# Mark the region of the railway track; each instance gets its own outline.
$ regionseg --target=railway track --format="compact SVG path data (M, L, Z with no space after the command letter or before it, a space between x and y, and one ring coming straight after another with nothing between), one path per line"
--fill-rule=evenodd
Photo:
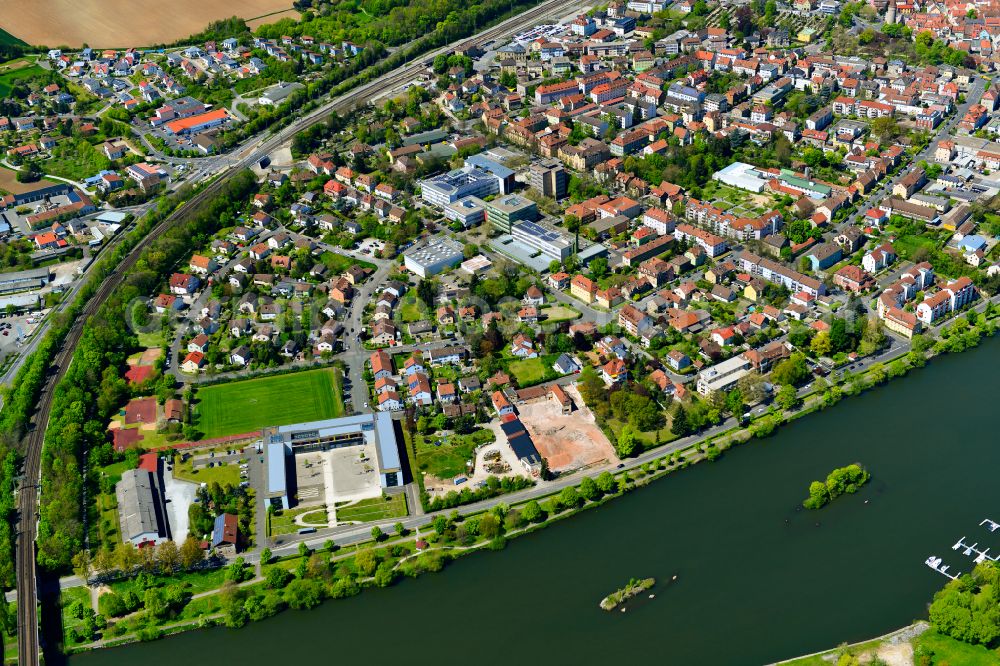
M93 294L77 317L53 362L53 367L43 387L31 428L23 441L24 477L18 496L18 532L16 549L19 665L38 666L40 659L37 600L36 546L41 455L55 388L65 375L82 334L86 322L121 284L127 273L136 263L144 250L171 227L183 223L198 206L217 194L233 175L250 166L299 132L325 120L331 112L351 109L371 99L375 93L381 93L415 77L426 68L421 63L470 40L479 44L513 35L555 11L568 12L574 4L559 0L549 0L476 35L420 56L412 63L359 86L294 122L270 138L236 148L231 154L246 155L232 164L216 179L201 189L142 238Z

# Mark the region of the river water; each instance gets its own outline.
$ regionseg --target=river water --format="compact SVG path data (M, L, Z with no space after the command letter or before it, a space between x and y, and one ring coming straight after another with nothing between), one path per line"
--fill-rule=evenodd
M199 662L270 666L320 660L381 663L403 659L418 663L619 663L623 660L677 664L761 664L879 635L926 616L927 602L946 580L923 564L930 554L945 556L953 571L969 571L972 561L950 550L961 535L1000 549L1000 538L977 526L986 516L1000 521L1000 438L997 421L1000 339L960 355L941 359L907 377L780 429L776 435L728 452L716 463L703 463L530 536L513 540L503 552L475 554L450 564L444 571L344 600L332 601L313 611L289 612L239 630L217 628L71 658L72 666L174 666L195 655ZM841 498L816 513L798 509L810 482L854 461L870 469L874 479L858 494ZM657 577L656 599L636 602L626 613L599 611L598 601L632 577Z

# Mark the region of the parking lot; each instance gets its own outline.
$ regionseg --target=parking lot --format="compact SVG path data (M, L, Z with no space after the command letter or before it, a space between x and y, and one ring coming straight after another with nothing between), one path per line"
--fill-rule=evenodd
M42 317L42 313L33 313L29 315L8 316L0 312L0 368L8 356L17 352L26 341L27 336L31 335L37 327Z

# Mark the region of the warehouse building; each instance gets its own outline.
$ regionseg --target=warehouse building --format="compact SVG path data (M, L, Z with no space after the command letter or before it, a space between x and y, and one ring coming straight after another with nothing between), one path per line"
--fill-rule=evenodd
M410 248L404 252L404 265L406 269L422 278L426 278L437 274L460 263L463 259L463 246L458 242L448 238L439 237L431 239L425 244Z
M144 464L137 469L125 471L116 487L116 495L118 506L121 535L124 542L132 543L134 546L155 545L170 539L169 525L166 516L166 509L158 467L154 455L152 466Z
M40 268L22 271L0 274L0 294L7 294L24 291L39 289L47 285L51 278L51 274L49 268Z
M759 171L752 165L740 162L735 162L712 175L713 179L735 188L757 193L763 192L768 181L762 177Z

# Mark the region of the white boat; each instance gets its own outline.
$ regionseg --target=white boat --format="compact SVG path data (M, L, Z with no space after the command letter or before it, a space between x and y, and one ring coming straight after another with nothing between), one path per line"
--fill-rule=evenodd
M957 579L960 574L956 575L952 575L948 573L949 565L942 565L942 558L933 556L926 559L925 564L934 570L950 579L954 580Z

